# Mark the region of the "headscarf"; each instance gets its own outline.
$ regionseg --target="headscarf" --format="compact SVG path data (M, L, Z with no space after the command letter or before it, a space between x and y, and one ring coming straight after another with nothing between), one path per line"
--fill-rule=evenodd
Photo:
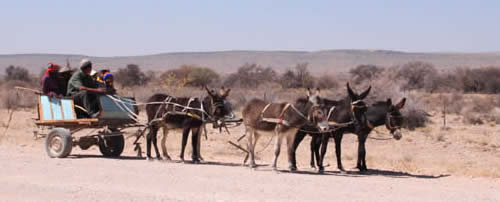
M49 72L56 71L60 68L60 66L53 62L49 62L48 65L47 69L45 73L45 75L49 75L51 73Z
M114 78L113 77L113 75L111 73L106 73L103 77L103 79L105 82L108 77Z

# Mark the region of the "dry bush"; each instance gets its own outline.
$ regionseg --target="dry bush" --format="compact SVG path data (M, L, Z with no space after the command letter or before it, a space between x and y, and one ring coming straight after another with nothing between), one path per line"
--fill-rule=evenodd
M159 80L160 85L164 85L168 88L169 87L182 87L186 86L199 87L212 84L219 81L220 77L218 73L213 70L209 68L190 65L183 65L176 69L169 70L161 74Z
M315 86L318 88L323 89L327 89L338 88L340 83L335 77L331 75L326 74L321 76L317 79Z
M39 89L39 87L34 86L32 82L16 81L9 81L4 83L0 87L0 94L2 99L0 101L0 108L14 109L17 108L28 108L35 107L38 103L38 96L32 92L28 91L17 90L13 87L17 86L35 89Z
M152 78L148 76L153 76L151 75L147 75L143 72L140 69L138 65L134 64L129 64L124 68L120 68L115 74L114 72L114 77L117 83L118 83L122 86L128 87L129 86L142 86L147 84Z
M379 67L375 65L358 65L358 66L349 70L349 74L350 73L355 84L359 84L363 82L375 80L384 70L385 69L383 67Z
M488 96L474 95L469 98L468 102L461 111L461 115L464 117L463 122L467 124L483 124L492 121L497 122L497 117L500 117L500 112L495 109L495 101L492 97Z
M259 65L255 64L248 64L248 63L238 68L237 72L230 74L224 81L222 85L235 88L257 88L261 85L268 83L271 83L277 80L278 76L276 72L270 67L263 67Z
M426 89L432 90L436 86L434 82L436 80L435 76L438 75L438 71L431 63L419 62L410 62L394 69L397 73L396 78L406 82L401 86L403 90Z
M5 75L5 80L8 81L19 81L30 82L32 81L32 77L30 75L28 70L22 67L15 67L12 65L11 65L5 69L6 77Z
M308 64L306 63L301 63L296 65L294 69L288 69L280 78L280 82L283 88L313 88L314 86L314 81L315 79L311 73L308 69Z

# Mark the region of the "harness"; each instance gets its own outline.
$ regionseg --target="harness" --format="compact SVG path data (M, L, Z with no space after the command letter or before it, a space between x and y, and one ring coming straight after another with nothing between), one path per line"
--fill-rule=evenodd
M285 121L283 116L286 111L290 108L294 110L299 116L308 122L312 122L310 120L310 116L308 115L307 117L294 106L293 104L287 103L283 109L278 117L279 118L265 118L264 115L265 111L274 103L268 103L263 109L260 114L261 118L262 121L280 124L287 126L290 126L290 124L286 119Z

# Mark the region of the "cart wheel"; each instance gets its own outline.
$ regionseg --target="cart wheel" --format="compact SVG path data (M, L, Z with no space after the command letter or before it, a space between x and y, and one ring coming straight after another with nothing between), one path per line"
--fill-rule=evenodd
M50 131L46 137L45 145L46 151L48 155L49 156L53 158L64 158L68 156L71 152L72 148L72 139L71 134L69 130L64 128L55 128Z
M118 136L100 137L99 138L99 149L103 156L108 157L119 157L123 151L125 142L124 137L123 135L116 135Z

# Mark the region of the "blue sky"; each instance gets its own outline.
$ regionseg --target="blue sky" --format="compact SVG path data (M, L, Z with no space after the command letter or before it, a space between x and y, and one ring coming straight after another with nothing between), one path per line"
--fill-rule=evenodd
M384 49L417 52L436 52L441 51L464 52L479 52L500 51L500 1L450 1L446 0L438 1L423 0L419 1L396 0L392 1L294 1L275 1L271 0L233 1L206 0L202 1L111 1L28 1L0 1L0 54L39 53L84 54L94 56L109 56L142 55L168 52L242 50L303 50L310 51L330 49Z

